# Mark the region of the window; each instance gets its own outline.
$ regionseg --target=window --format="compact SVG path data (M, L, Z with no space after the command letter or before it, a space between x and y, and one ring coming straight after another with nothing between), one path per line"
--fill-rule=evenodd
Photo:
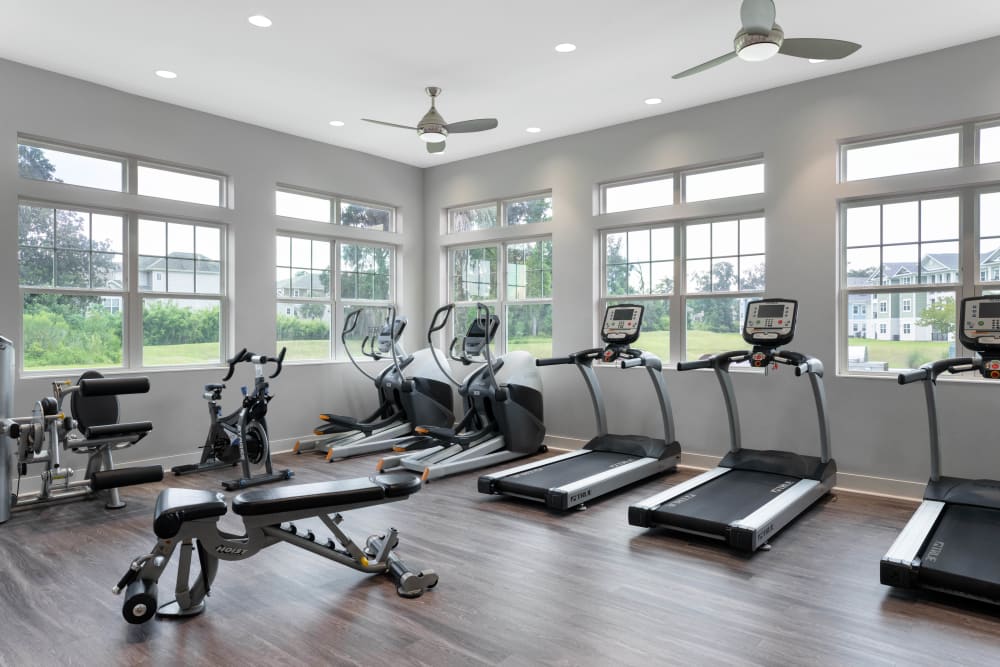
M225 176L197 170L166 166L132 157L111 155L27 138L19 136L18 151L19 174L24 178L77 185L99 189L175 200L218 207L224 206L227 180ZM136 170L136 183L130 183L126 175L133 165Z
M476 315L476 304L481 301L501 313L501 330L498 340L504 341L498 351L526 350L538 358L552 356L552 243L550 239L513 240L507 243L453 248L448 251L449 281L449 297L456 305L454 324L456 334L461 335L467 325Z
M765 285L765 259L764 218L748 216L727 220L689 223L685 225L656 225L628 230L610 230L603 233L603 297L601 307L634 300L646 306L643 327L643 347L666 359L678 353L691 360L726 349L739 349L745 346L740 333L746 304L752 297L762 293ZM676 310L676 319L684 322L683 330L671 328L671 310ZM672 333L682 341L677 352L671 353ZM680 277L683 288L678 297L675 284ZM678 245L674 239L680 233L685 242Z
M756 163L726 168L688 172L683 175L684 202L695 202L764 192L764 162Z
M754 160L694 169L679 169L653 176L605 183L599 186L601 213L612 213L672 205L682 202L695 202L764 192L764 163L762 157ZM677 188L674 184L680 184L683 188Z
M672 205L674 201L674 176L668 176L641 181L619 184L609 184L602 187L603 213L611 213Z
M118 158L62 147L58 148L34 141L18 141L18 157L19 175L24 178L62 183L120 192L125 191L125 161Z
M645 306L641 338L643 347L667 360L670 355L670 296L674 291L676 257L674 239L676 229L672 226L658 226L625 231L610 231L604 234L604 287L605 301L601 307L629 302L638 302Z
M982 164L996 162L1000 162L1000 125L979 127L977 145L978 163Z
M303 192L288 188L279 187L275 192L275 214L279 216L388 232L395 232L395 207L350 200L327 194Z
M287 347L286 358L291 360L326 359L340 355L339 336L332 336L331 331L341 329L347 312L359 306L378 306L379 313L391 303L393 291L393 272L394 250L388 246L347 243L335 240L279 234L276 238L276 294L278 298L276 318L278 348ZM362 340L369 326L376 326L384 315L366 314L357 342ZM352 346L352 353L360 349Z
M961 128L953 128L929 134L892 138L866 142L846 143L841 146L841 158L842 180L850 181L958 167L960 163Z
M498 228L499 225L509 226L548 222L552 220L552 194L533 195L452 208L447 211L448 233L456 233Z
M137 194L213 206L221 206L224 202L224 177L193 173L156 167L140 163L137 169Z
M860 372L895 372L948 356L949 344L954 345L954 310L963 278L960 253L962 193L952 193L845 204L841 207L843 226L845 280L848 308L872 298L878 303L877 336L866 337L863 332L852 333L851 346L857 348L864 338L864 362L848 359L846 370ZM953 289L941 291L948 284Z
M222 229L214 226L135 219L122 213L21 203L19 207L19 264L25 346L23 369L29 371L125 366L130 340L141 338L141 356L133 365L151 366L218 363L221 359ZM141 331L132 331L125 316L127 303L134 303L142 309ZM125 267L134 262L138 269L138 284L129 290ZM134 223L137 241L128 256L125 252L126 230Z

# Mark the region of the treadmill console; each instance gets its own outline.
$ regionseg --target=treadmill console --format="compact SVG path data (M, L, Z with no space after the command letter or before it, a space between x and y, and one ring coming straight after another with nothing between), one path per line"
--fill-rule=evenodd
M797 313L797 301L788 299L771 298L753 301L748 304L741 337L748 343L760 347L775 348L789 343L793 339Z
M962 299L959 319L960 339L962 344L969 349L979 352L987 352L1000 353L1000 296L981 296Z
M628 345L638 340L645 306L630 304L608 306L601 331L602 340L607 344L612 345Z

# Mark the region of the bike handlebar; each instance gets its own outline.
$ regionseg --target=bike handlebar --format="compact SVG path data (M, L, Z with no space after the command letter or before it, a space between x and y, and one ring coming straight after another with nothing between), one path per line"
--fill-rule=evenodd
M247 349L244 348L230 359L228 359L226 363L228 364L229 368L228 372L223 379L223 383L227 381L231 378L235 371L236 364L237 364L243 361L247 353Z

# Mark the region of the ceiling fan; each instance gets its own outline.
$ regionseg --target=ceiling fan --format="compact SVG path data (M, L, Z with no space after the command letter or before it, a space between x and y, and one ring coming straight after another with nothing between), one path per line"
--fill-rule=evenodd
M783 30L775 21L776 12L773 0L743 0L740 11L742 27L734 39L734 51L673 75L672 79L680 79L709 69L737 57L743 60L752 62L765 60L779 53L786 55L814 60L834 60L846 57L861 48L860 44L840 40L817 38L785 38Z
M466 133L490 130L499 126L496 118L484 118L461 121L453 123L446 123L435 107L435 98L441 94L442 88L432 86L425 88L425 92L431 97L431 107L415 127L365 118L363 120L371 123L411 130L416 130L418 135L426 144L428 153L442 153L445 149L445 140L450 133Z

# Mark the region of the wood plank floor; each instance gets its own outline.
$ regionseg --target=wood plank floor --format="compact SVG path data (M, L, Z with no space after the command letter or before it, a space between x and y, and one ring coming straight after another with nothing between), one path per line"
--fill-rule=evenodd
M387 578L367 576L288 545L277 545L244 562L223 562L204 615L130 626L120 616L121 599L109 591L132 559L153 547L152 509L160 484L122 490L129 507L109 513L98 500L20 510L0 531L0 665L249 665L638 665L981 665L1000 664L1000 611L942 596L909 596L879 585L877 563L913 510L915 504L844 493L823 501L774 539L773 550L745 558L712 543L628 526L626 506L694 474L683 470L622 491L579 512L557 515L529 502L476 493L477 472L434 482L406 501L347 513L343 526L358 538L394 525L402 532L398 554L414 568L433 567L441 576L440 586L414 601L400 598ZM372 456L328 464L309 454L277 456L276 464L294 468L299 483L365 475L374 469ZM207 488L230 475L222 471L165 480L167 485ZM169 600L175 573L171 566L160 581L160 603ZM239 520L227 515L222 526L238 530Z

